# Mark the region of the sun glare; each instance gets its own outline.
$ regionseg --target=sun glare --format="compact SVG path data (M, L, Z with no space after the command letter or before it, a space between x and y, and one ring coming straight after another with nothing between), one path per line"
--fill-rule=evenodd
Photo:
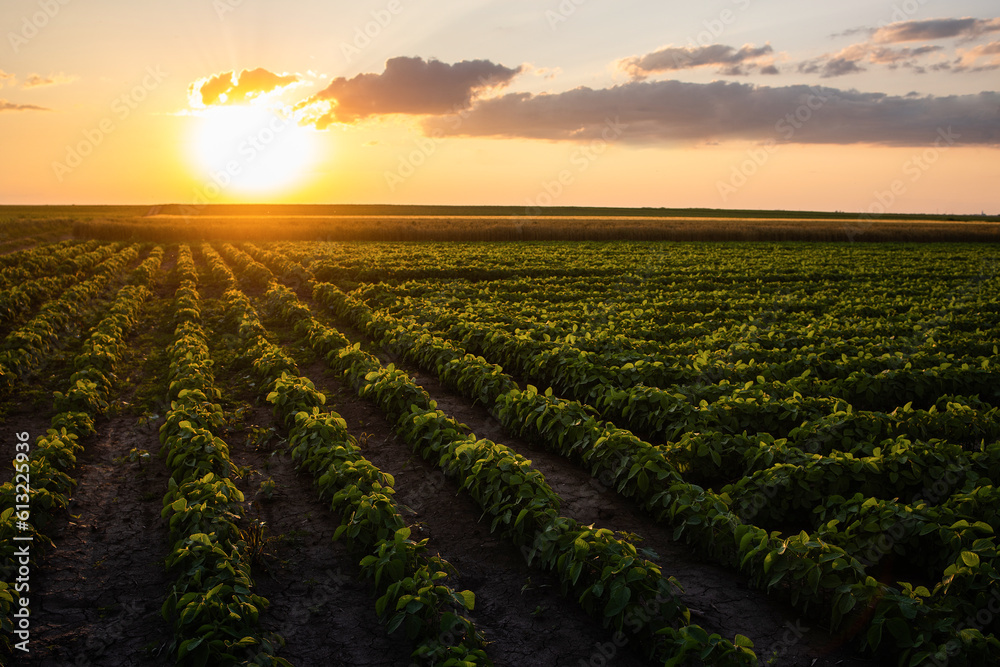
M192 140L193 153L200 175L209 183L215 183L224 197L231 192L242 194L273 194L293 189L301 183L316 157L316 141L310 130L273 110L256 106L220 106L206 110L200 115Z

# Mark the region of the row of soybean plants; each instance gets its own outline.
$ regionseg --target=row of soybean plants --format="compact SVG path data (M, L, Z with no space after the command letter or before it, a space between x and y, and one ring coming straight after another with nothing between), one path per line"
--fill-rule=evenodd
M841 446L844 431L856 436L863 432L865 437L848 440L848 446L856 452L861 441L869 449L886 439L905 437L924 440L938 438L958 442L973 450L998 439L997 408L979 398L979 394L995 395L996 363L984 357L976 370L965 363L951 367L945 361L940 368L913 370L850 373L852 378L863 375L870 381L861 393L844 387L848 382L814 380L807 373L791 382L758 378L742 384L725 379L713 384L675 384L663 389L644 385L649 374L666 368L662 361L608 367L592 363L570 346L554 347L526 336L516 336L486 325L465 323L448 329L447 336L465 348L497 360L512 371L549 384L562 393L597 407L606 416L654 440L671 442L690 432L712 432L729 436L747 432L788 438L800 447L815 450L821 446ZM935 397L930 407L916 409L890 398L884 400L895 408L891 413L855 409L847 400L865 397L890 383L909 393L902 398ZM962 389L970 396L947 392Z
M560 500L542 476L525 458L503 445L466 434L465 428L436 408L436 404L404 371L383 364L338 332L319 323L289 289L273 285L266 296L275 312L294 326L362 396L370 397L396 424L399 432L421 456L435 461L449 477L457 481L492 519L491 530L505 532L522 550L529 562L553 572L560 580L565 592L572 592L585 610L619 631L627 628L644 642L650 653L667 664L679 664L696 656L706 664L753 664L752 642L738 634L732 642L690 623L690 612L678 598L676 579L663 575L658 565L639 557L633 544L617 538L612 531L585 526L559 514Z
M885 586L868 575L859 555L803 532L785 539L749 523L733 508L728 494L716 494L686 482L671 464L669 450L648 444L608 422L599 422L585 404L539 393L530 387L522 392L500 368L419 327L374 312L329 284L316 289L316 299L384 344L426 368L439 373L442 380L491 407L508 428L531 436L587 466L595 476L612 481L623 494L634 498L655 515L676 526L675 537L685 537L723 561L747 571L755 582L770 589L785 587L794 604L824 608L831 627L837 627L852 612L868 625L867 644L876 649L882 642L882 627L890 630L892 648L916 660L960 645L971 665L979 657L994 654L999 646L991 628L986 633L960 624L990 601L986 596L995 548L990 537L980 542L982 531L992 532L985 523L965 520L967 525L947 526L941 517L923 532L937 531L944 553L957 553L933 592L905 585L901 589ZM745 497L747 521L776 493L766 486ZM867 482L871 462L852 462L836 472L856 473ZM957 474L961 467L938 461L949 473ZM935 476L924 471L920 483L927 484ZM980 464L993 465L984 454ZM789 495L803 491L797 484ZM965 583L955 587L956 577Z
M640 281L665 280L667 284L700 289L726 286L757 285L765 291L776 283L799 280L811 282L834 282L848 285L883 284L887 275L901 280L918 279L930 270L945 280L972 278L983 263L983 246L896 246L888 253L885 246L849 247L843 245L640 243L423 243L419 244L339 243L283 244L282 250L314 271L320 280L390 280L463 278L477 280L521 277L547 279L557 276L577 276L591 278L631 276Z
M151 279L158 269L162 259L162 249L157 247L130 277L135 283L121 288L103 317L85 341L73 362L74 371L66 392L56 392L51 426L45 435L38 438L32 448L26 441L18 446L14 462L15 478L0 487L0 632L4 649L11 649L11 638L27 639L24 611L37 596L22 575L32 565L37 566L43 549L54 545L44 532L58 512L66 508L75 482L70 475L76 464L76 455L82 448L79 439L95 433L95 420L107 410L116 380L115 371L126 351L128 335L138 320L144 304L151 296ZM29 557L25 559L23 542L16 537L30 537Z
M73 273L83 267L79 266L75 258L98 248L102 244L97 241L75 242L65 241L58 243L41 245L7 254L4 258L4 265L0 270L0 288L6 288L12 285L44 276L68 272Z
M114 254L114 248L110 246L98 247L88 252L81 252L82 247L67 246L38 252L49 262L28 262L4 269L0 284L5 287L0 290L0 314L9 327L21 321L32 309L56 295L85 276L98 264Z
M133 245L122 248L115 247L108 257L99 266L94 277L70 287L57 299L53 299L44 304L32 319L10 333L0 344L0 393L13 387L17 380L41 364L44 359L79 321L87 308L102 295L107 287L139 254L138 246Z
M238 525L242 515L243 494L232 480L235 471L226 444L217 434L226 422L217 400L221 394L214 384L214 373L205 334L200 324L201 314L196 271L189 247L181 245L178 252L177 271L180 283L175 295L176 328L170 349L169 396L171 407L160 430L161 450L171 474L162 514L168 521L172 548L165 562L176 578L162 607L163 617L174 626L177 664L212 665L290 665L274 654L281 637L263 633L258 626L259 613L268 602L255 592L246 546Z
M295 362L269 340L253 306L242 292L232 287L224 295L227 316L238 329L244 361L250 365L267 400L274 405L275 416L289 429L289 447L299 469L312 474L320 497L330 501L330 510L339 514L341 522L333 539L344 539L354 553L361 555L361 572L377 589L376 611L391 633L400 628L415 645L412 657L436 665L492 665L484 649L485 640L465 614L474 608L475 597L471 591L457 591L449 585L448 576L456 571L446 560L427 554L427 540L414 541L394 497L394 478L363 457L345 422L335 411L323 409L325 398L307 378L298 375Z
M742 385L748 382L766 385L767 392L784 398L796 393L806 396L841 398L859 406L890 410L911 401L925 407L942 394L982 394L987 401L997 397L998 373L995 352L1000 338L983 338L983 333L956 332L914 348L912 344L876 354L865 341L853 341L838 349L829 349L829 339L815 339L825 345L819 352L808 342L797 348L774 349L765 359L739 359L722 346L684 354L636 353L629 350L627 342L619 340L616 348L596 352L583 349L586 337L580 333L586 326L577 313L564 315L578 331L555 339L544 332L544 326L529 326L526 314L516 330L482 322L481 313L495 307L485 303L472 307L436 306L432 299L403 298L388 307L388 311L430 324L436 331L462 342L465 347L483 354L501 355L514 372L546 379L562 392L576 394L583 400L598 398L590 393L614 388L641 392L660 389L672 395L680 387L702 388L705 393L691 395L692 399L712 401L721 394L713 385ZM955 345L951 352L938 351L940 345ZM369 305L381 300L368 298ZM650 401L660 393L653 391Z
M372 288L373 292L402 297L411 296L444 305L450 302L475 306L478 319L515 325L526 316L540 332L567 332L574 322L586 322L587 338L581 337L580 345L599 340L607 333L607 319L614 317L614 331L628 333L635 348L666 355L692 353L754 343L745 353L767 353L770 349L821 343L830 338L857 339L863 350L872 347L872 337L881 337L884 344L908 351L916 330L934 331L946 319L952 332L971 332L979 328L996 329L998 307L989 296L996 281L969 281L968 271L947 280L936 275L934 281L927 280L926 267L920 265L923 274L905 281L893 270L893 279L867 285L862 290L849 279L837 289L826 287L819 291L814 283L781 275L763 285L758 275L755 286L705 290L689 283L664 282L674 277L590 279L576 287L536 279L483 282L451 281L419 281L407 284ZM672 332L668 343L658 344L642 335L644 326L653 338ZM762 265L759 272L766 276L771 269Z
M290 429L290 447L298 468L312 473L321 498L331 498L331 511L339 512L342 520L334 539L345 538L354 551L362 554L361 570L379 592L375 610L391 632L401 628L416 645L412 657L435 664L491 664L483 649L483 637L463 614L474 606L474 595L469 591L454 591L445 580L455 569L440 557L426 556L427 540L414 542L393 498L393 479L362 456L343 419L334 411L319 411L326 399L307 378L298 376L295 363L279 347L270 342L253 306L236 287L236 277L215 249L206 244L201 248L214 280L224 286L227 318L236 329L243 348L243 359L249 363L268 401L274 404L275 416ZM224 251L238 267L249 267L253 261L232 246L224 246Z
M641 370L635 365L622 369L600 367L583 360L570 347L554 352L544 344L525 337L517 337L484 325L466 324L450 337L459 346L481 353L509 368L546 382L570 397L595 406L602 415L654 440L667 443L686 460L684 471L704 480L741 478L790 455L794 461L816 453L830 454L844 448L852 456L873 456L875 448L887 451L908 445L910 439L930 442L925 446L934 449L936 440L946 440L974 451L1000 438L996 409L975 396L940 395L930 409L914 409L908 404L890 413L856 410L842 398L816 395L804 396L777 381L737 384L725 380L713 385L676 385L667 390L641 385L627 389L616 388L614 377ZM775 439L787 439L792 447L775 446ZM981 369L985 377L994 371Z

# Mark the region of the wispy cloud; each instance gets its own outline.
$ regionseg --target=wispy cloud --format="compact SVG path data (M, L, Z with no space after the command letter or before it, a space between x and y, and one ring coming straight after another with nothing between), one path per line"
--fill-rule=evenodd
M4 99L0 99L0 112L7 111L51 111L51 109L35 105L11 103Z
M251 70L245 69L238 73L234 71L224 72L196 81L189 86L189 101L193 107L202 107L215 105L247 103L259 97L287 87L299 82L300 76L293 74L276 74L261 67Z
M10 85L16 85L16 80L15 75L0 70L0 89L7 83Z
M523 71L522 67L510 68L485 60L472 60L449 64L434 60L426 61L418 57L398 57L387 60L383 74L365 73L351 78L337 77L323 90L301 104L300 108L311 107L313 114L312 121L321 129L333 123L353 123L361 119L376 115L397 114L423 115L457 112L470 106L474 99L487 91L507 86L513 78Z
M918 61L922 56L943 51L943 47L930 45L913 48L908 47L896 48L867 43L858 43L849 46L834 54L826 54L803 62L798 65L798 72L812 74L818 73L822 78L831 78L865 71L864 63L885 65L892 69L906 67L922 73L926 68Z
M25 89L69 84L78 80L78 77L66 75L60 72L59 74L51 74L45 77L33 73L25 80L22 87Z
M683 47L667 46L642 56L635 56L619 60L615 65L636 80L644 79L654 74L710 66L718 66L720 73L730 75L745 75L757 70L763 73L778 73L773 64L773 49L769 44L759 47L749 44L745 45L738 49L732 46L720 44Z
M834 35L834 37L866 33L870 39L847 46L839 52L826 54L801 62L797 68L800 73L819 74L823 79L867 71L866 65L882 65L893 69L905 67L921 74L929 70L977 71L996 68L991 45L981 45L968 50L950 51L943 46L927 44L915 47L899 47L894 45L911 42L928 42L947 39L969 41L1000 30L1000 18L987 19L965 18L937 18L897 22L875 29L858 28ZM929 62L923 57L931 54L946 57ZM979 63L979 59L986 59L986 63Z
M958 59L952 68L956 71L983 71L1000 69L1000 40L980 45L964 51L960 50Z
M930 41L942 39L959 37L966 38L975 38L988 33L1000 32L1000 18L985 19L967 18L936 18L932 19L906 21L893 23L878 29L873 33L872 40L877 43L895 43L915 41Z
M635 143L720 141L727 139L756 140L787 140L810 144L871 144L919 146L934 142L940 128L953 127L964 143L1000 145L1000 93L943 97L902 97L829 88L815 89L804 86L769 87L727 82L703 84L674 81L636 82L603 89L580 88L556 94L513 93L479 102L457 122L453 116L427 119L424 130L454 136L509 137L551 140L593 140L601 137L611 119L627 126L622 140ZM812 118L787 137L782 131L782 121L803 108L807 104Z

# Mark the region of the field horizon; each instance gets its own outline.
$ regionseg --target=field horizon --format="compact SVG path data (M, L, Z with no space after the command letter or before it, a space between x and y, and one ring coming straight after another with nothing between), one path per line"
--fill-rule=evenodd
M0 206L0 220L11 230L32 230L50 240L57 238L166 242L193 241L305 241L560 241L865 242L1000 242L1000 216L900 214L877 216L840 212L759 210L575 207L526 208L511 206L342 205L310 204L211 204L200 206L164 204L147 206Z
M317 216L321 217L382 215L387 216L444 216L513 217L532 218L536 217L687 218L839 220L896 221L1000 222L1000 214L906 213L873 214L864 212L792 209L740 209L693 207L623 207L567 206L528 207L521 205L487 204L479 205L413 204L377 204L369 203L335 204L313 203L308 204L262 203L189 204L169 202L144 204L0 204L0 221L10 216L43 213L47 215L120 215L151 217L172 215L195 217L218 216Z

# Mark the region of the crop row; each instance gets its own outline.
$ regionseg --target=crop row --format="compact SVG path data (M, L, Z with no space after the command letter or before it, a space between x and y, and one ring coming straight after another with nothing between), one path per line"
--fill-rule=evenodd
M620 631L626 626L644 640L651 653L673 665L695 654L707 663L741 664L753 661L752 643L738 635L733 643L690 623L690 613L675 594L676 580L663 576L657 565L638 556L633 544L617 538L610 530L578 525L574 520L559 515L559 498L528 460L500 444L466 435L464 427L437 410L433 400L405 373L391 366L386 367L335 331L317 322L287 289L273 286L267 296L283 319L297 322L296 327L363 396L370 396L398 427L400 433L421 455L437 462L449 477L455 478L493 520L490 529L505 532L520 546L527 559L556 574L566 591L573 591L584 609Z
M424 306L406 317L429 322L431 326L469 351L495 359L513 372L553 386L556 390L585 402L619 404L635 396L651 405L683 392L691 395L691 385L702 390L687 399L696 407L702 400L714 401L720 394L712 385L739 386L752 381L770 395L786 398L798 393L804 397L837 398L874 410L892 410L907 403L932 404L944 394L978 394L988 401L995 401L1000 383L1000 371L995 362L995 346L982 356L966 356L960 359L938 353L919 352L914 354L873 356L860 350L851 358L843 352L837 360L824 360L784 349L780 361L749 363L733 358L724 350L671 358L655 355L630 356L587 353L575 347L578 339L570 337L561 343L538 339L538 334L525 331L511 333L499 327L466 320L454 321L446 312ZM636 424L636 429L650 432L656 422Z
M64 260L56 275L40 276L20 276L19 283L0 292L0 314L9 324L13 324L39 304L46 301L80 280L81 274L89 274L93 268L113 255L116 249L115 245L103 245L91 251L75 257L70 256ZM60 252L52 253L52 257L59 257L75 249L68 248Z
M105 261L95 276L87 281L73 286L66 290L59 299L47 302L31 320L8 335L0 349L0 391L11 388L18 377L22 377L31 369L37 367L72 326L77 323L83 311L91 301L98 297L117 274L139 254L136 246L128 246Z
M139 284L122 287L105 315L84 342L81 350L74 360L75 373L71 376L66 393L55 392L54 404L56 413L46 434L38 438L33 448L29 448L26 441L19 445L14 461L15 479L0 487L0 568L0 635L5 646L10 649L10 636L28 639L27 629L22 624L24 617L18 614L18 626L14 625L13 607L29 608L31 598L28 577L22 576L32 563L37 565L42 549L53 544L44 532L56 513L66 507L75 482L69 474L76 465L76 455L82 448L78 439L95 433L95 419L107 409L115 378L115 370L127 350L126 337L137 321L143 305L151 295L149 288L137 277ZM31 537L30 556L26 559L21 548L25 543L14 538ZM163 253L154 251L149 258L150 267L158 266ZM18 605L13 604L17 593Z
M400 627L416 645L412 657L438 665L492 665L484 650L484 638L464 614L473 608L475 597L471 591L457 591L449 586L446 578L456 570L441 557L427 555L427 540L414 541L394 499L393 478L363 457L344 420L334 411L320 411L326 400L309 379L297 375L296 365L279 347L268 341L254 309L241 291L233 289L224 294L228 316L238 327L245 355L277 417L288 429L291 452L299 468L312 474L321 498L329 498L331 511L339 513L342 522L333 539L344 538L354 552L364 554L360 562L363 575L373 583L379 594L375 609L390 633Z
M93 263L88 255L103 248L114 247L95 241L78 243L63 242L57 244L41 245L28 249L4 255L4 266L0 271L0 287L5 288L9 286L59 274L74 274L78 271L92 267Z
M228 243L220 245L220 253L224 259L235 267L237 275L250 286L260 288L266 287L272 279L272 272L249 255Z
M274 655L280 636L263 634L258 627L259 613L268 602L254 591L246 545L238 525L242 515L243 495L231 478L235 471L226 444L216 433L226 424L221 407L215 402L221 395L215 387L211 359L204 331L200 325L200 300L193 261L188 246L179 247L177 270L180 282L175 298L176 329L170 350L169 397L171 407L160 430L161 450L171 474L161 516L168 520L172 548L165 562L176 578L162 606L162 616L174 626L177 664L211 665L290 665L287 661Z
M1000 646L994 637L957 627L955 610L971 611L979 601L980 585L993 567L985 561L976 572L965 560L981 565L978 553L963 550L945 572L947 581L959 576L969 583L970 596L948 595L950 587L943 584L925 601L904 586L903 592L880 584L866 574L864 565L850 553L803 532L785 539L743 522L730 508L728 497L679 481L663 450L639 441L630 433L597 421L584 405L536 393L530 386L526 392L515 390L495 396L497 414L508 427L535 436L554 449L587 465L593 474L639 502L656 515L676 526L675 537L685 537L720 559L748 572L753 580L771 590L783 581L794 605L828 607L830 624L835 628L848 613L863 614L868 607L877 608L867 640L873 649L880 644L882 626L890 628L895 649L913 657L941 651L959 641L968 647L967 655L992 655ZM373 313L332 286L324 285L316 289L316 298L367 332L427 368L437 371L446 382L450 377L467 396L485 398L482 388L507 386L498 368L470 355L461 356L461 349L424 331L407 331L405 326L393 325L386 316ZM911 637L911 618L920 615L919 633ZM977 547L988 555L993 545L981 542ZM756 496L767 501L767 492Z

